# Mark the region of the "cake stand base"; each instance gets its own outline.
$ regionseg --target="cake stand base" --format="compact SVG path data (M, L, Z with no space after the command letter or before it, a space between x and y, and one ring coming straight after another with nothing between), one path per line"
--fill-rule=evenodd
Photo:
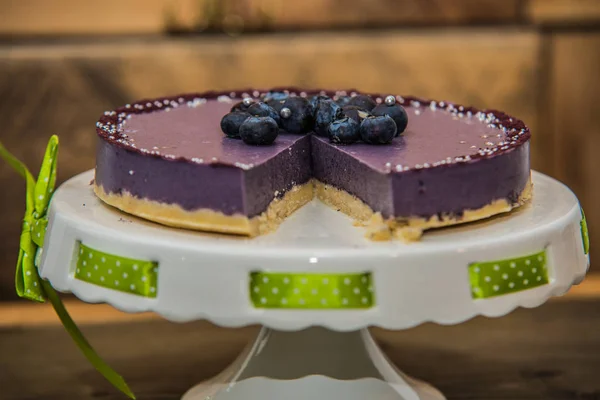
M295 332L284 332L263 328L254 342L221 374L192 388L183 396L183 400L263 400L267 399L306 400L334 399L357 400L371 399L400 400L445 400L444 396L433 387L405 375L390 362L377 345L367 329L350 332L336 332L321 328L312 328Z

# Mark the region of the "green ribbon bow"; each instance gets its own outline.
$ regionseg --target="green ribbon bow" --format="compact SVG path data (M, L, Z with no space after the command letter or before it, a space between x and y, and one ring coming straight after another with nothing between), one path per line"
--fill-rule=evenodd
M26 211L23 219L16 273L16 290L19 296L38 302L49 300L66 330L91 364L114 386L130 398L135 399L134 395L122 377L118 374L100 358L78 328L66 310L58 294L48 281L41 279L37 267L38 262L44 242L45 233L48 221L46 215L56 180L56 166L58 147L58 137L54 134L49 141L37 181L33 177L25 165L15 157L0 143L0 156L6 160L26 181Z
M581 218L580 225L583 244L584 250L584 254L588 255L589 254L589 250L590 242L589 235L586 218L582 207L581 209Z

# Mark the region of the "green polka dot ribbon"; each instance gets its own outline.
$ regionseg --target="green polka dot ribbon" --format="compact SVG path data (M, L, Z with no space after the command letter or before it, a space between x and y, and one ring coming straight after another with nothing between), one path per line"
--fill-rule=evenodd
M33 301L44 302L46 298L35 263L37 250L43 246L44 236L47 223L47 210L56 180L56 161L58 149L58 136L52 136L49 141L37 180L33 176L24 164L15 157L0 143L0 156L26 180L26 206L25 214L23 219L15 281L18 295Z
M257 308L315 309L366 309L375 306L375 298L373 281L371 273L337 274L280 273L258 272L251 272L249 288L252 305Z
M470 284L473 298L478 299L483 299L513 293L538 287L549 283L549 275L547 265L547 256L545 250L534 254L517 258L473 263L468 266Z
M49 140L37 180L33 176L25 165L15 157L0 143L0 156L26 180L26 204L21 233L15 280L16 291L19 296L33 301L42 302L49 300L66 330L88 360L111 384L130 398L135 399L134 395L122 377L102 360L87 341L68 313L58 294L48 281L41 279L37 268L43 244L48 221L46 215L55 185L58 147L58 138L55 134Z
M96 250L80 243L74 277L79 280L110 289L141 296L151 298L157 297L157 285L158 265L156 262L132 259L114 255Z
M583 242L584 252L586 255L589 254L589 247L590 245L589 236L586 218L583 210L581 207L581 219L580 223L582 239Z

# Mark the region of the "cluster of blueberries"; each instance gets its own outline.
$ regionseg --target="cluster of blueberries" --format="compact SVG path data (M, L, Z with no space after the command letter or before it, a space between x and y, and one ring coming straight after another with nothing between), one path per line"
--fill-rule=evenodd
M318 95L307 98L289 95L283 92L268 92L259 102L247 97L233 106L230 112L221 119L221 129L228 137L241 139L246 143L252 145L267 145L273 143L281 129L289 133L302 134L313 132L319 136L328 137L332 143L351 144L361 140L368 144L388 144L405 130L408 123L407 113L403 107L397 103L394 96L387 96L384 102L379 104L369 95L341 96L334 100L328 96Z

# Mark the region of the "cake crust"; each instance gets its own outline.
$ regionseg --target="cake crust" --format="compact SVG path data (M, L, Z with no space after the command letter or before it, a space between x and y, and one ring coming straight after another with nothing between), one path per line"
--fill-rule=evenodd
M385 241L394 238L407 242L419 240L426 230L467 223L489 218L493 216L509 212L528 203L532 199L533 187L530 179L525 188L517 197L516 201L510 202L506 199L496 199L477 209L465 209L461 215L451 214L436 215L429 218L413 216L398 218L383 218L380 212L376 212L358 198L344 191L318 181L314 181L316 197L323 202L333 208L345 213L354 219L356 225L367 227L365 237L375 241Z
M191 211L186 210L175 204L167 204L147 199L141 199L126 192L119 194L106 192L101 186L94 184L94 192L104 202L120 210L147 220L173 227L212 232L242 235L253 237L271 232L277 229L281 222L295 211L312 200L314 191L312 182L296 186L288 191L280 198L274 199L269 205L266 211L254 217L248 217L241 214L227 215L211 209L202 209Z

